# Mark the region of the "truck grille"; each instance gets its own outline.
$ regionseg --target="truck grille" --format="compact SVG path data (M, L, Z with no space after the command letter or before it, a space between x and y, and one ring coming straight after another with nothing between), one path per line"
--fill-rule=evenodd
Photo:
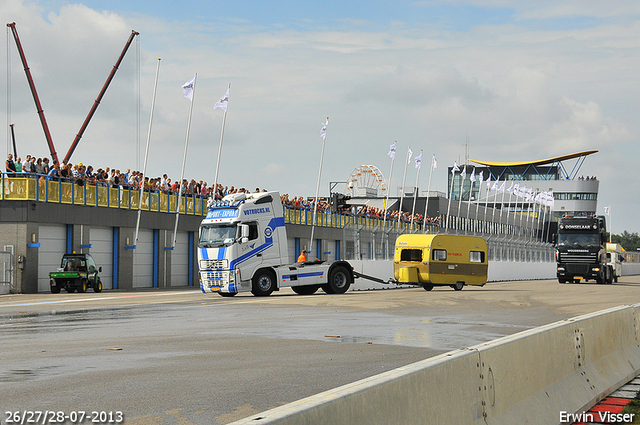
M211 283L219 283L217 284L229 283L230 279L230 272L201 272L201 278L203 282L212 281Z
M576 275L584 275L589 273L590 269L590 265L588 264L566 264L565 266L567 272Z
M226 259L210 259L206 260L200 260L200 270L204 270L228 269L228 260Z
M560 262L567 264L593 264L597 263L597 253L573 254L566 253L562 253L560 256Z

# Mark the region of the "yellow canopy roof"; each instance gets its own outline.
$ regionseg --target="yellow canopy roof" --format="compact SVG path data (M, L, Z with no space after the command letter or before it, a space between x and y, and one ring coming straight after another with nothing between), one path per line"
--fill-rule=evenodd
M596 150L592 150L588 151L585 151L547 159L530 161L516 162L498 162L482 161L470 159L468 160L482 165L489 166L502 167L519 166L536 165L540 165L553 164L554 162L558 162L572 159L593 154L599 152Z

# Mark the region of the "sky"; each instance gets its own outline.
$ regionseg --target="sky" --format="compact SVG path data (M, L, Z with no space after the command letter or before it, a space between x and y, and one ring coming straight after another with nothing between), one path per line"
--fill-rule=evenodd
M133 42L70 161L110 168L143 170L146 140L150 140L146 175L180 178L191 104L183 95L181 86L197 74L184 177L213 183L224 114L212 107L230 86L218 182L230 186L276 190L294 196L315 196L323 146L320 129L329 116L318 195L327 197L331 182L346 182L360 165L374 166L383 176L393 197L402 183L406 151L424 152L420 176L412 161L407 170L405 185L428 189L430 156L435 155L439 164L431 178L431 190L447 192L447 167L469 158L484 161L511 162L543 159L589 150L599 150L585 160L578 175L595 176L601 181L597 214L611 206L610 229L613 233L639 232L640 180L636 171L640 150L639 94L640 90L640 3L635 0L605 2L594 0L517 2L505 0L333 1L124 1L1 0L0 17L15 23L58 154L63 159L133 30L140 33ZM6 131L6 153L13 152L8 124L13 123L19 155L49 156L49 150L13 39L8 31L0 68L5 78L6 102L0 102ZM388 146L397 141L397 155L392 175ZM151 126L150 117L157 68L158 83Z

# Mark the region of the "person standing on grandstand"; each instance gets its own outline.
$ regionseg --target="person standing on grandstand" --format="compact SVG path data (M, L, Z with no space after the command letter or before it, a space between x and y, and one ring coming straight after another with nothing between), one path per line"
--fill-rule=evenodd
M13 160L13 156L12 154L8 154L8 158L5 162L5 164L6 172L10 173L14 173L16 172L16 168L15 163Z

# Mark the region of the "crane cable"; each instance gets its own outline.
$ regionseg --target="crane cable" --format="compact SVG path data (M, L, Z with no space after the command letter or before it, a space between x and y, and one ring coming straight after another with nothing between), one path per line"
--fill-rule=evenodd
M7 152L11 152L11 133L10 126L12 117L11 116L11 70L10 37L10 29L7 25L6 35L7 47L7 80L6 84L7 100L7 125L6 129L7 133L7 140L6 144Z

